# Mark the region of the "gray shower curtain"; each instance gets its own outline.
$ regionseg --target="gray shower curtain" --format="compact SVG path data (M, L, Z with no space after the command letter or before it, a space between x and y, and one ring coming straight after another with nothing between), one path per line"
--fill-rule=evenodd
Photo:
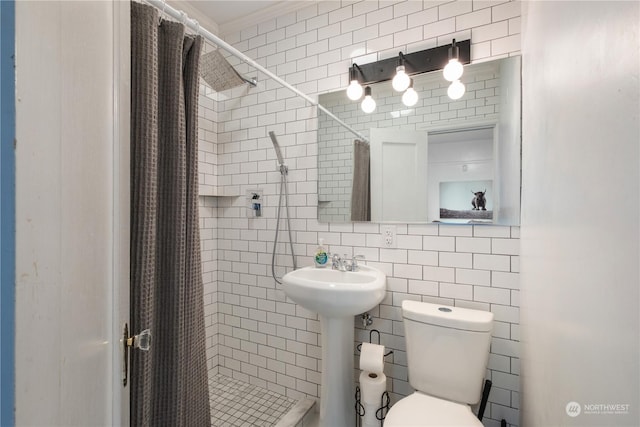
M136 333L145 328L152 329L152 345L148 352L133 350L131 364L131 426L211 426L208 391L198 211L197 135L198 66L202 39L185 35L183 24L158 20L158 10L132 1L131 6L131 314L132 330Z
M370 177L370 148L368 143L360 140L354 140L353 163L353 174L351 198L351 221L371 221L371 215Z

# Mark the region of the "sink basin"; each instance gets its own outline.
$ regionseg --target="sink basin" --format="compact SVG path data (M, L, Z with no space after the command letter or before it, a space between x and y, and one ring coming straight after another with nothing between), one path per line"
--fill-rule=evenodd
M293 301L311 311L318 313L321 326L321 341L322 363L319 427L353 427L355 401L353 388L354 350L354 316L365 312L373 308L384 299L386 288L386 276L380 270L367 266L361 266L357 272L344 272L327 268L306 267L286 274L282 279L284 292Z
M283 277L283 290L293 301L312 311L322 315L333 317L341 317L352 316L363 313L379 304L385 297L386 277L380 270L367 266L360 266L357 272L345 272L328 268L307 267L290 272Z

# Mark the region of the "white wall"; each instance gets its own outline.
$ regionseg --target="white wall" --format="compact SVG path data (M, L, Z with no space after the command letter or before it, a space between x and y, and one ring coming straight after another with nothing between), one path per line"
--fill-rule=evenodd
M565 425L570 426L638 425L640 420L639 365L639 188L639 63L638 48L639 4L635 2L527 2L523 17L523 101L523 191L521 253L522 310L522 425L535 426ZM593 404L629 405L624 414L587 414L587 410L604 411ZM565 406L570 402L578 402L582 413L575 417L568 417Z
M315 109L265 76L231 58L241 72L258 78L258 87L228 90L215 107L218 116L216 184L227 192L242 194L249 188L264 189L263 218L247 219L244 198L219 198L217 208L218 372L294 397L318 397L321 368L318 316L289 301L271 277L270 269L279 180L275 155L267 131L275 131L289 167L291 211L298 265L309 265L319 237L324 237L330 252L365 254L370 263L388 274L388 293L381 305L372 312L375 327L382 331L382 342L396 352L385 367L393 401L412 392L408 382L400 304L406 298L490 310L497 316L487 376L495 383L484 423L495 427L503 417L512 425L518 425L519 391L519 227L397 225L398 249L382 248L379 223L317 223L317 121ZM520 53L520 3L516 1L388 2L346 1L323 1L227 35L227 41L311 96L346 87L352 55L361 63L396 55L399 50L410 52L451 43L451 39L472 39L472 59L476 62ZM276 259L278 275L290 269L291 261L281 243ZM368 339L368 334L357 321L356 340Z
M120 358L116 358L120 348L120 322L113 310L114 301L119 295L115 286L120 276L115 266L122 261L117 244L124 242L124 251L128 250L128 238L114 240L120 231L128 236L128 219L120 223L122 211L128 216L128 185L126 181L125 205L120 205L117 198L121 183L115 173L118 167L128 170L128 160L119 159L120 154L128 156L128 142L124 153L120 153L113 96L118 89L114 56L119 54L120 46L115 45L115 5L109 2L16 2L16 116L17 120L16 167L16 425L102 425L119 424ZM124 267L124 278L128 281L128 257Z

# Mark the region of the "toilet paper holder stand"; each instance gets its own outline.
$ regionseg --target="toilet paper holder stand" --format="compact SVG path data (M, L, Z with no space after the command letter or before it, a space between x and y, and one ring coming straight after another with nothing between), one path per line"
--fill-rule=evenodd
M383 427L383 422L390 408L390 398L388 393L386 390L381 396L380 405L376 410L376 418L380 423L380 427ZM362 418L365 414L365 409L361 401L361 394L360 387L356 385L355 400L356 400L355 407L355 427L362 427ZM377 344L380 345L380 332L376 329L369 330L369 343L373 344L373 334L377 334ZM390 350L383 356L386 357L393 354L393 350ZM358 352L360 352L362 344L361 342L357 347Z
M380 427L383 427L383 422L390 408L390 399L389 395L386 390L381 396L380 406L377 409L375 414L376 418L380 423ZM361 392L359 386L356 386L356 390L355 397L356 401L355 408L355 427L362 427L362 418L365 414L365 409L361 402Z
M371 329L369 332L369 343L373 344L372 338L374 333L378 334L377 335L377 345L380 345L380 332L376 329ZM391 350L384 354L384 357L386 357L392 354L393 354L393 350ZM361 343L357 345L357 349L359 353L361 350L362 343Z

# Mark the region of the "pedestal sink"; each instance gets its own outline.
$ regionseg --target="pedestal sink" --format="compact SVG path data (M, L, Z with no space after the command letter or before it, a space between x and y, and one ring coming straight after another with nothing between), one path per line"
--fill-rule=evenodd
M354 316L372 309L382 301L385 295L386 277L380 270L367 266L361 266L356 272L334 270L329 267L325 268L306 267L286 274L282 280L285 294L295 302L309 310L319 314L321 325L321 339L322 365L319 427L343 427L352 426L355 418L353 376Z

